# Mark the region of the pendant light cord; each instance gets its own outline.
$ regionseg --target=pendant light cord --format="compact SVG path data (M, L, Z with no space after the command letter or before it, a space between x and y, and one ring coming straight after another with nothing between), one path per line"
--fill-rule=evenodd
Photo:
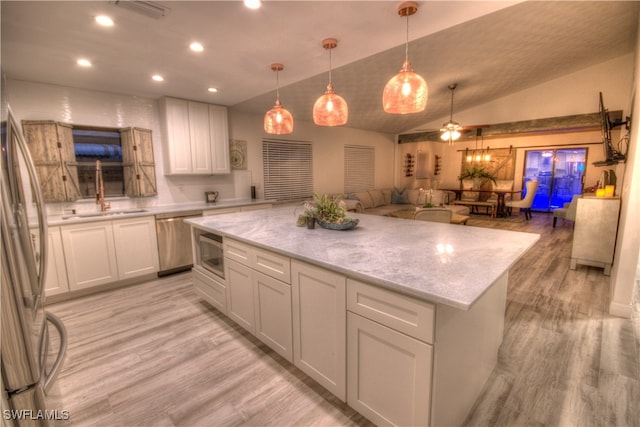
M332 82L332 56L331 52L332 50L330 47L329 52L329 83L331 86Z
M277 90L277 98L279 101L279 72L280 71L276 70L276 75L277 87L276 92Z
M406 18L407 22L406 23L406 36L405 55L405 61L408 61L408 57L409 37L409 15L407 15Z

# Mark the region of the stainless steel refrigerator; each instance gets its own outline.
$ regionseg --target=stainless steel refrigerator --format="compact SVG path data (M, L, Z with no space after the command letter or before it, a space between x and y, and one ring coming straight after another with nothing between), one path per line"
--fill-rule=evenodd
M60 419L59 408L47 408L45 397L62 364L66 347L66 332L62 323L58 318L44 309L44 284L47 266L47 237L46 214L34 165L7 101L5 79L2 79L1 166L0 186L1 222L1 337L0 344L2 399L2 425L35 426L47 425L50 418ZM51 350L58 353L52 363L47 364L50 325L56 328L60 337L58 345Z

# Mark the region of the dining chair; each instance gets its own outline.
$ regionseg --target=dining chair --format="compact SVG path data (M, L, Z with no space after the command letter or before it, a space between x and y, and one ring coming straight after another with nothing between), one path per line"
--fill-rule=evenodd
M538 181L530 180L525 183L525 194L524 198L520 200L516 200L506 201L505 205L510 215L513 208L519 208L524 211L526 220L531 219L531 209L532 203L536 193L538 186Z

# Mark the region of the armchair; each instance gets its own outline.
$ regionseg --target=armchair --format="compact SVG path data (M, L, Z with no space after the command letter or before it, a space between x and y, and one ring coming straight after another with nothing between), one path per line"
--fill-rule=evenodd
M577 199L582 196L578 194L573 196L571 202L564 203L563 208L553 209L553 228L557 227L556 226L557 219L560 218L567 220L575 221L577 205Z

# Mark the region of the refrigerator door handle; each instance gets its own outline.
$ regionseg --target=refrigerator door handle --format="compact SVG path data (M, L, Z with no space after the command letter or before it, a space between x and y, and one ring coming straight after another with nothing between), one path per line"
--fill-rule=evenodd
M50 371L46 372L46 376L44 380L43 388L46 395L55 380L59 372L65 357L66 353L68 340L66 328L64 326L63 322L56 316L50 312L46 312L46 317L47 321L55 326L60 337L60 344L58 354L54 363ZM48 331L46 339L47 343L44 347L48 347Z
M47 252L47 244L48 236L47 221L45 213L46 209L43 199L42 193L38 183L37 173L26 144L18 131L18 127L11 113L8 117L9 123L7 128L9 132L13 131L17 134L15 140L25 160L24 164L28 173L31 182L37 184L32 186L33 195L36 206L36 210L38 218L38 227L40 235L39 250L38 288L41 292L40 298L43 305L44 303L44 290L46 275L48 253ZM10 139L14 135L9 135Z

